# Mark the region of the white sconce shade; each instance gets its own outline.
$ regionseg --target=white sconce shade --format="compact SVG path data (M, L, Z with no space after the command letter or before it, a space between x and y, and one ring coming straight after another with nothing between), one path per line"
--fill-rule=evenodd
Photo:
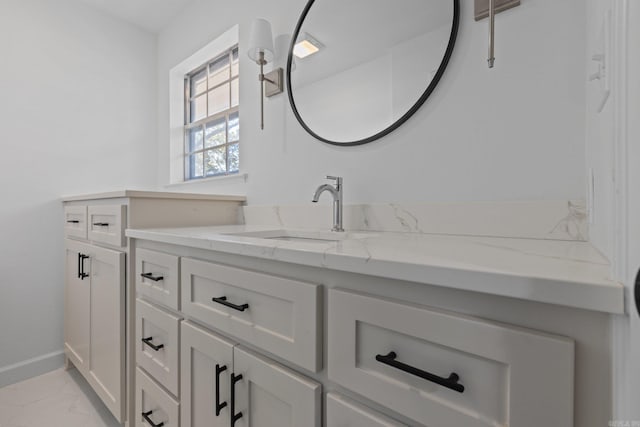
M274 51L273 38L271 29L271 25L267 20L258 18L253 21L248 48L248 56L253 60L257 62L260 58L260 53L264 52L264 60L271 62L274 56Z
M288 53L291 37L289 34L281 34L276 37L274 43L275 50L273 64L274 67L280 67L285 68L287 61Z

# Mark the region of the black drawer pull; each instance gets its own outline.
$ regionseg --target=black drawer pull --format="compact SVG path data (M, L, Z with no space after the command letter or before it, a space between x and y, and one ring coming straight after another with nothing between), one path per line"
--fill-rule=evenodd
M217 297L212 298L212 301L242 312L249 308L249 304L246 303L241 305L237 305L229 302L228 303L226 295L221 297Z
M143 338L141 341L146 345L153 349L155 351L159 351L160 349L164 348L164 344L155 345L152 343L151 342L153 338L154 337L149 337L147 338Z
M153 274L151 273L140 273L141 277L157 282L162 280L165 278L162 276L153 276Z
M67 223L74 224L78 224L81 222L78 220L67 220Z
M376 359L377 361L426 380L461 393L463 393L465 389L463 385L458 383L460 377L455 373L451 373L447 379L430 373L395 360L398 355L393 351L386 355L376 355Z
M107 222L96 222L98 223L93 223L94 226L104 227L108 227L110 224Z
M242 374L236 376L233 372L231 375L231 396L230 401L231 423L231 427L234 427L235 423L243 416L242 412L235 414L235 384L244 378L243 377Z
M155 427L160 427L164 426L164 422L158 423L160 424L156 424L150 419L150 415L154 412L152 411L147 411L149 412L144 412L143 411L142 416L144 419L150 426Z
M227 370L227 366L221 366L218 364L216 364L216 375L215 394L216 416L220 415L221 410L227 406L227 401L220 403L220 374Z

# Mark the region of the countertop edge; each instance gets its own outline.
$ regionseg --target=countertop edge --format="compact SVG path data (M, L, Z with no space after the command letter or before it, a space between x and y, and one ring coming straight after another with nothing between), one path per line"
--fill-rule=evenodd
M404 264L400 262L374 259L365 260L361 258L342 254L327 253L310 255L303 250L279 247L263 247L224 239L214 240L169 234L163 235L156 230L127 229L126 233L127 237L232 254L313 267L413 282L442 287L570 307L613 314L625 314L624 285L614 282L606 284L567 281L513 274L499 271L494 272L481 269L466 269L428 264ZM582 298L575 298L576 292L580 292Z
M116 191L68 196L63 196L61 199L62 202L66 202L118 198L144 198L167 199L200 200L221 201L227 201L246 202L246 196L230 195L223 195L200 193L177 192L173 192L142 190L121 190Z

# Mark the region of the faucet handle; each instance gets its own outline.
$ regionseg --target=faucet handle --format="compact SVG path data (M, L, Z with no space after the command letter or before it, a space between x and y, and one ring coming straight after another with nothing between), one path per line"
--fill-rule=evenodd
M339 185L343 184L342 183L343 179L344 178L335 176L328 175L327 174L326 179L331 180L337 181L335 182Z

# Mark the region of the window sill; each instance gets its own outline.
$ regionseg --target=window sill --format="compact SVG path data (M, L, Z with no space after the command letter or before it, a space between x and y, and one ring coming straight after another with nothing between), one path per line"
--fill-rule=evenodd
M248 173L238 173L238 174L219 176L184 181L171 183L164 186L168 188L182 186L188 186L192 184L204 183L227 182L233 182L242 181L242 183L246 183L248 180Z

